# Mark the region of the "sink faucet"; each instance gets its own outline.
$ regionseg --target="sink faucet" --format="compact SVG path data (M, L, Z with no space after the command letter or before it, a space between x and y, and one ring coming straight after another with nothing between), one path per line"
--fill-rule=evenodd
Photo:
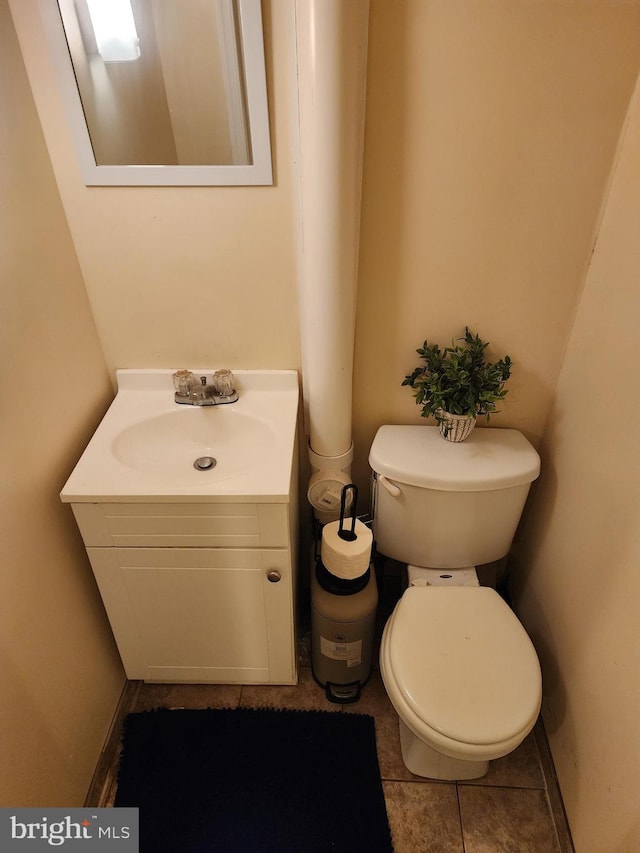
M173 374L175 393L175 402L184 405L207 406L235 403L239 398L235 386L235 380L230 370L224 369L215 372L212 377L212 382L208 384L206 375L200 376L198 382L192 372L187 370L180 370Z

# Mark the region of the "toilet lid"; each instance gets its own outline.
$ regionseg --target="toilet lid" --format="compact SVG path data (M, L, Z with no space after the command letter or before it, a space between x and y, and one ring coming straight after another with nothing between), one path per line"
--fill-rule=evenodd
M539 711L541 695L541 676L537 655L527 634L509 607L493 589L482 587L410 587L403 595L396 609L389 632L389 659L397 686L410 707L426 724L446 737L468 744L495 744L515 736L532 725Z

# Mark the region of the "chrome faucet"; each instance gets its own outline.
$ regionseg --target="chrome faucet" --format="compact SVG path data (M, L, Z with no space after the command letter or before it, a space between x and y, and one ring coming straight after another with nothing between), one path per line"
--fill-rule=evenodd
M209 406L234 403L240 398L235 388L235 378L230 370L225 369L214 372L210 385L205 374L199 377L199 384L193 373L187 370L180 370L173 374L173 379L175 390L175 402L182 405Z

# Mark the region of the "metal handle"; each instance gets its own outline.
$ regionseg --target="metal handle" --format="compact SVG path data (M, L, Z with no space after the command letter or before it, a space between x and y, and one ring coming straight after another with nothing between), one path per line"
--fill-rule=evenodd
M386 489L389 494L394 497L399 497L402 493L401 489L395 484L389 480L383 475L379 474L378 476L378 480L382 486Z
M281 579L281 573L276 570L270 570L267 574L267 579L272 583L278 583Z
M354 541L358 538L355 532L358 492L357 487L353 482L344 486L341 491L341 503L339 525L338 536L345 541ZM351 506L351 530L346 530L343 526L345 520L347 495L349 490L352 490L353 494Z

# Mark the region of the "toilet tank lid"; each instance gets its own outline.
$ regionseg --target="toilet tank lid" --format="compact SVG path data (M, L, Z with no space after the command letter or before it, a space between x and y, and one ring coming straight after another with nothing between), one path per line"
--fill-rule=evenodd
M374 439L369 456L369 464L375 472L399 483L445 491L484 491L501 489L530 483L538 477L540 472L540 458L535 449L519 431L512 429L476 428L468 439L459 443L446 441L440 434L437 426L385 425L380 427Z

